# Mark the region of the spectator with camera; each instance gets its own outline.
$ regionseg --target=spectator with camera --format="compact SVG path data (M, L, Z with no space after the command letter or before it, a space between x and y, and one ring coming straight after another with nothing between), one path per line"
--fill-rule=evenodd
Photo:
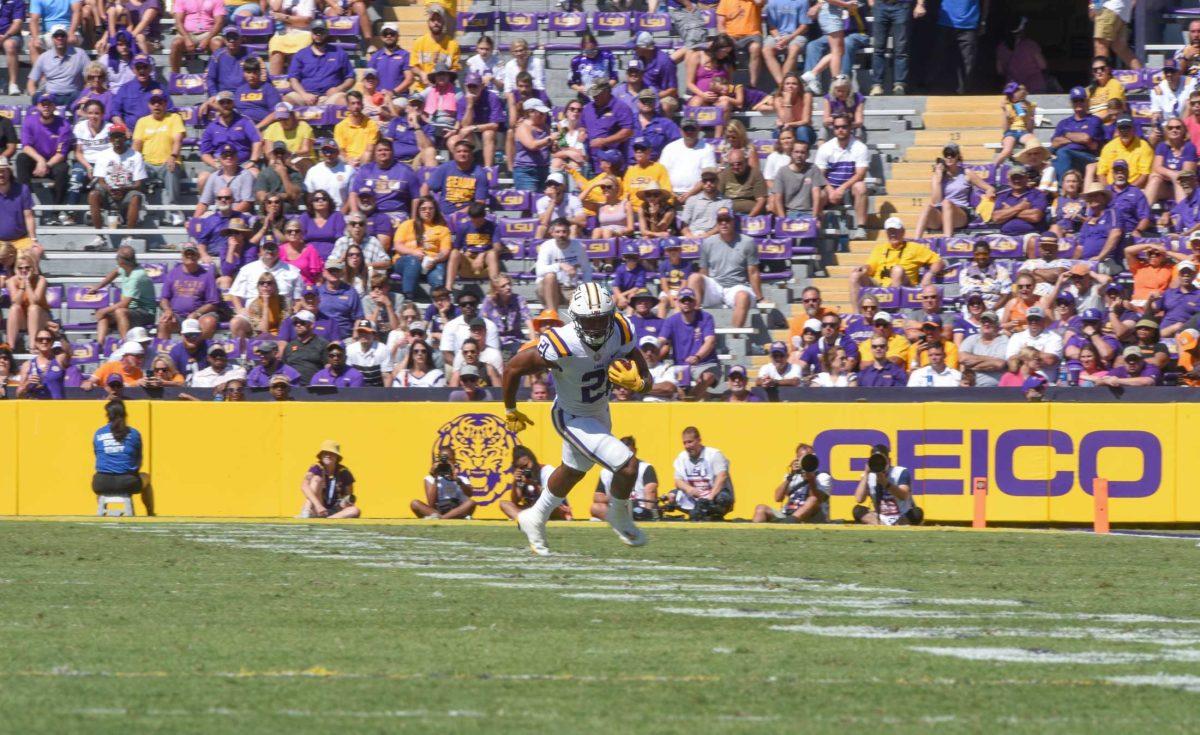
M299 518L326 518L335 519L360 517L361 513L357 506L354 491L355 479L352 472L342 463L343 459L338 442L327 440L321 444L316 463L307 470L302 486L305 502Z
M657 489L659 484L656 472L653 466L638 457L637 475L630 496L632 513L635 521L654 521L660 518ZM613 475L612 471L603 467L594 494L591 510L591 518L606 521L609 496ZM637 457L636 441L633 436L625 436L620 439Z
M548 481L556 467L548 464L540 464L534 452L527 447L518 444L513 451L513 483L509 499L500 501L499 506L502 512L511 519L516 519L519 512L533 506L542 492L548 492ZM572 520L572 513L568 504L564 502L549 515L551 520Z
M471 498L473 490L469 480L458 467L453 449L446 447L435 457L429 472L424 479L425 500L413 500L410 504L411 511L419 517L431 520L446 519L469 519L476 507L476 503Z
M794 457L783 480L774 492L775 502L784 504L779 509L763 504L757 506L752 520L756 523L780 522L787 523L827 523L829 519L829 500L832 490L832 476L819 470L820 463L813 447L806 443L800 443L796 448Z
M924 518L924 512L915 505L912 491L913 479L909 468L891 465L889 448L884 445L875 445L868 460L868 466L857 486L854 497L856 504L852 511L855 522L866 525L920 525ZM863 505L869 495L874 509Z
M685 428L682 435L683 449L676 458L674 464L675 491L672 495L674 506L686 513L690 521L722 520L734 505L734 491L730 473L730 464L721 451L704 445L699 431L695 426Z

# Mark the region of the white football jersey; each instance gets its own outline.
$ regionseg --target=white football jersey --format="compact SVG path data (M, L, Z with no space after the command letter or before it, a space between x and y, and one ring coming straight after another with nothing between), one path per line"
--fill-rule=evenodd
M555 368L554 377L556 391L555 406L566 413L579 416L606 417L608 413L609 382L607 372L611 361L627 356L636 350L636 334L633 326L623 314L615 313L613 332L597 352L583 343L573 325L551 328L542 333L537 349L543 358Z

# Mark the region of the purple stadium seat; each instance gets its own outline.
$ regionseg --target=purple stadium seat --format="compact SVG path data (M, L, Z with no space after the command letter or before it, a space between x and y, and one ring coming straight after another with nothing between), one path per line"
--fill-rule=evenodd
M876 287L868 287L860 290L859 299L869 296L875 298L881 310L890 311L900 308L900 298L899 289L892 287L888 288Z
M1133 92L1145 90L1150 88L1153 75L1149 70L1143 69L1112 69L1112 76L1124 86L1126 92Z
M521 240L533 239L539 221L535 218L523 218L519 219L511 218L503 218L498 221L497 225L497 236L501 238L507 238Z
M274 20L268 17L262 16L237 15L235 18L235 24L243 38L250 37L260 37L267 39L274 35ZM327 22L331 19L326 18Z
M624 12L595 12L592 17L592 27L596 33L623 33L630 32L634 26L632 13ZM614 49L628 48L631 43L627 40L608 40L599 42L600 47Z
M959 258L968 259L972 257L975 238L966 236L955 236L943 239L940 245L936 250L942 257L949 259L954 259Z
M520 33L531 33L536 34L539 24L540 13L520 12L504 12L500 18L500 24L501 30Z
M326 16L326 22L330 37L334 45L352 55L356 54L358 47L358 38L361 34L360 24L357 16L348 15L344 16Z
M206 80L204 74L195 74L173 73L169 75L168 85L170 94L177 95L183 95L188 94L193 95L206 93Z
M683 120L693 120L701 127L712 127L723 125L725 121L724 112L721 108L717 107L697 106L684 107Z
M621 238L602 238L598 239L582 239L580 240L588 255L591 260L616 258L619 251L619 247L618 242Z
M1024 258L1023 245L1020 239L1009 236L1001 235L995 235L987 237L991 250L992 257L997 259L1008 258Z
M681 258L684 260L694 260L699 258L701 238L690 237L672 238L673 239L678 239L681 245Z
M644 259L658 259L662 257L661 250L658 243L652 239L638 239L633 241L639 250L640 257Z
M152 261L145 261L141 264L153 283L162 284L169 266L165 263Z
M1138 100L1129 102L1130 111L1133 116L1140 119L1145 122L1149 122L1153 118L1152 103L1148 100Z
M457 235L469 222L469 217L466 210L465 209L453 212L449 216L445 217L446 223L452 234Z
M547 32L554 34L568 34L569 38L562 42L557 41L543 44L545 50L579 50L578 35L588 29L587 20L587 14L582 12L549 12L547 16Z
M899 290L899 308L914 309L921 308L920 294L922 287L901 287ZM939 294L944 290L938 287Z
M483 167L487 178L489 188L493 188L497 187L499 179L499 166Z
M95 341L84 341L71 343L71 358L74 363L91 363L99 360L99 347Z
M761 159L766 157L775 150L775 141L770 139L758 139L750 141L752 144L759 158Z
M108 359L115 351L121 342L120 337L111 334L110 336L106 337L100 348L100 360Z
M243 342L240 338L224 337L215 337L209 342L210 346L215 345L222 347L226 352L230 359L240 359L244 353L243 350Z
M269 80L276 90L283 94L291 91L291 87L288 76L286 74L282 75L269 75Z
M71 388L78 388L82 385L83 379L83 372L77 364L71 364L66 370L64 374L64 387Z
M772 222L773 216L769 214L755 216L741 215L738 216L739 227L741 234L755 238L760 238L769 236L772 231Z
M710 8L702 10L702 13L705 18L705 27L710 30L717 28L716 13L714 8Z
M63 286L59 285L48 285L46 291L46 297L47 303L51 311L56 311L63 306L65 296L65 290Z
M457 15L457 27L459 32L468 33L481 33L490 32L494 30L496 26L496 12L459 12Z
M791 238L797 240L804 240L816 238L819 234L819 224L815 217L790 217L777 219L774 226L774 238Z
M247 344L245 345L246 355L249 356L254 356L257 346L265 343L277 346L276 340L259 337L255 337L246 340Z
M758 257L760 261L760 278L765 281L778 282L790 280L793 275L790 263L793 254L791 240L786 239L762 239L758 245Z
M531 193L525 190L511 189L505 189L494 192L492 196L495 207L500 211L513 212L528 212L531 208Z
M327 112L325 104L315 106L299 106L294 109L298 118L308 123L312 126L324 126Z
M652 34L664 34L669 32L671 28L670 18L668 14L664 13L651 13L645 12L636 14L634 21L636 31L641 32L648 32Z
M15 123L21 117L21 107L14 105L0 105L0 116L7 118Z
M409 218L406 212L393 212L388 214L390 220L392 225L393 229L397 227Z
M94 294L88 294L88 286L67 286L66 291L66 304L69 309L84 310L93 310L107 306L112 303L112 292L106 289Z

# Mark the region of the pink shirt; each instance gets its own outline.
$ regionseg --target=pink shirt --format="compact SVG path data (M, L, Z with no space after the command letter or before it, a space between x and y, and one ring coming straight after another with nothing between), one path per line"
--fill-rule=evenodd
M455 89L451 88L447 92L443 93L439 92L436 87L429 88L425 100L424 110L426 114L431 116L439 112L444 113L456 114L457 110L457 102Z
M201 34L206 33L214 27L216 18L224 14L225 8L223 0L176 0L173 6L174 13L182 14L184 27L190 34Z
M312 244L307 244L297 257L291 259L289 250L286 245L280 247L279 254L282 261L298 268L305 283L310 286L318 282L323 270L323 263L318 252Z

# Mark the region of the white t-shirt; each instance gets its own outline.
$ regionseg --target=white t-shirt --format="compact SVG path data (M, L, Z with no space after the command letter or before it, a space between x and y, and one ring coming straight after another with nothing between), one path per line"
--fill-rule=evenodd
M246 370L240 367L232 367L227 365L226 369L219 373L211 366L192 374L187 380L187 386L195 388L214 388L234 379L246 380Z
M119 154L111 149L100 152L93 163L93 178L104 179L111 189L119 189L128 188L147 178L147 174L144 161L141 154L131 148L127 148L123 153Z
M319 163L308 169L304 179L304 190L311 193L319 189L327 191L333 200L335 209L340 208L346 198L351 181L355 171L344 162L339 161L337 165L331 168L324 162Z
M445 387L446 383L445 375L442 370L436 369L431 369L425 373L425 375L418 378L405 371L400 374L392 382L391 387L396 388L401 387L422 388Z
M674 366L670 363L664 361L655 366L649 368L651 379L651 385L662 383L669 383L677 386L677 381ZM667 402L668 399L648 395L643 398L643 402Z
M1130 22L1134 4L1132 0L1103 0L1102 7L1104 9L1110 10L1115 13L1126 23Z
M889 491L879 491L876 486L876 475L868 472L867 481L867 486L877 514L884 525L895 525L903 514L915 506L912 497L912 486L913 482L911 473L906 467L894 466L889 470L888 475L891 485L907 485L910 491L909 498L902 500L896 497Z
M494 52L490 59L486 60L478 54L473 55L467 59L467 71L479 74L480 76L491 75L495 78L497 82L502 82L503 69L501 68L499 59Z
M930 364L912 371L909 377L907 387L960 387L962 377L961 372L948 366L940 373L935 371Z
M81 144L84 159L93 166L96 164L99 154L106 151L111 151L112 147L109 141L109 122L103 122L100 131L94 135L91 131L88 120L84 119L76 123L72 130L76 144Z
M851 373L843 373L835 378L827 372L822 372L812 377L811 387L851 387L856 385L856 376ZM792 366L798 368L800 366Z
M684 481L700 490L706 490L713 487L717 475L722 472L729 473L729 463L721 451L712 447L705 446L694 461L686 450L680 452L674 462L674 473L676 481ZM694 499L680 491L677 495L677 503L682 510L691 510L694 506ZM732 490L732 479L727 475L725 487Z
M656 472L652 465L644 461L639 460L638 465L637 477L630 497L636 501L648 501L645 488L647 484L657 484L658 480ZM600 471L599 488L606 494L610 494L613 475L611 470L604 468Z
M527 70L531 75L534 88L541 91L545 89L545 69L543 60L536 56L531 56L527 63ZM520 71L516 59L511 59L504 65L502 78L505 91L511 91L516 89L516 77Z
M453 352L456 356L460 353L463 342L471 337L470 329L461 315L446 323L443 329L439 349L446 352ZM500 346L498 328L491 320L481 316L486 326L486 334L485 338L486 346L498 350Z
M298 268L282 261L278 261L270 270L276 281L279 294L285 298L295 301L301 298L305 284ZM261 260L256 260L246 264L240 269L230 289L231 294L247 301L257 296L257 282L260 276L269 270Z
M788 166L791 161L791 156L777 151L772 151L762 163L762 174L769 186L773 185L776 175L780 169Z
M700 181L701 172L707 168L716 168L715 152L712 146L701 141L694 147L689 148L681 137L664 146L659 161L667 170L673 191L678 194L684 194Z
M810 487L806 479L805 473L790 473L786 475L784 480L788 482L787 493L784 502L784 509L793 511L806 502L811 493L815 490L818 496L821 513L825 519L829 519L829 498L832 493L832 477L828 473L818 472L815 476L815 487Z
M491 347L485 347L481 352L479 356L479 361L484 364L492 366L498 373L503 374L503 358L502 354L498 349ZM456 372L460 370L464 362L460 345L460 349L455 354L453 365L453 370Z
M574 218L584 211L582 203L578 196L574 194L568 194L563 197L562 201L555 206L552 218L564 217L570 219ZM550 197L543 195L536 201L536 214L540 217L550 205Z
M802 365L791 363L786 363L785 371L781 374L775 363L771 362L761 366L757 374L758 379L769 378L778 381L788 379L797 379L803 376Z
M1038 337L1033 337L1028 329L1014 334L1009 338L1006 353L1006 359L1011 358L1019 353L1021 349L1027 346L1031 346L1044 353L1051 354L1061 357L1063 350L1063 342L1061 336L1050 330L1044 330Z
M445 503L462 504L467 498L459 482L470 485L470 479L461 474L457 478L447 477L435 477L427 474L424 479L426 483L434 484L436 488L436 502L439 506Z
M549 239L539 245L535 270L538 283L549 273L556 273L561 287L573 288L582 283L591 283L593 275L591 263L581 242L571 238L565 250L560 249L555 239ZM560 271L562 263L567 263L575 267L575 273L570 278Z

